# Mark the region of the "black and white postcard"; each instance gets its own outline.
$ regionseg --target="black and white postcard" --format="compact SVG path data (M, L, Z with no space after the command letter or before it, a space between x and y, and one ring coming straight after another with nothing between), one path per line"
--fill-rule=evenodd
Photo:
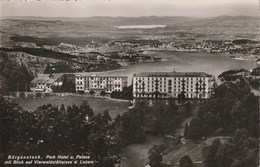
M13 167L143 167L259 167L259 156L260 46L260 0L255 0L0 0L0 166Z

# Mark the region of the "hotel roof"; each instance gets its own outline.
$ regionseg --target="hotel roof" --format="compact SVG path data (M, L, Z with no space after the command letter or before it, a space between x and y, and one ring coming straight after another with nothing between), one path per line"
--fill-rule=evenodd
M85 73L77 73L74 75L82 77L87 76L91 76L106 77L127 77L125 74L125 76L117 74L114 74L102 72L89 72Z
M134 76L136 77L210 77L213 75L210 75L204 72L141 72L143 73L139 73Z

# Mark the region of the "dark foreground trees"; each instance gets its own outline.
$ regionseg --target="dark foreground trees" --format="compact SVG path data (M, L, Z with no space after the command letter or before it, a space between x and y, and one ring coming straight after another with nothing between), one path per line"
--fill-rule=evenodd
M257 167L258 165L258 140L255 138L249 137L246 129L238 129L232 137L221 142L221 141L217 139L209 146L205 147L202 151L205 157L205 167Z
M166 148L166 146L164 145L154 145L149 151L148 153L149 157L148 156L149 161L149 165L152 167L168 167L170 166L164 163L163 162L163 153Z
M215 92L215 97L211 99L206 103L200 107L197 117L192 120L186 131L186 136L193 140L197 140L203 137L219 136L223 138L222 136L233 136L230 140L224 139L222 141L218 140L214 141L210 146L206 147L202 152L205 158L205 167L240 167L244 166L251 167L258 167L258 162L257 160L259 148L258 144L259 130L259 98L252 94L248 84L245 80L241 79L234 82L225 82L218 87Z
M73 105L66 108L62 105L61 107L50 105L50 104L39 107L36 111L30 112L24 111L17 105L8 99L0 98L0 129L0 152L1 164L2 164L7 155L41 155L44 159L46 155L89 155L91 160L96 162L91 166L100 167L104 167L102 166L112 167L119 162L119 156L110 151L112 147L116 144L114 137L112 134L112 123L108 113L94 115L92 110L87 103L83 103L80 107Z
M5 53L1 52L0 53L0 73L1 77L3 77L1 80L5 80L7 86L5 91L29 91L30 82L33 78L33 76L31 72L29 71L28 70L25 65L21 64L19 64L15 61L9 58Z
M146 138L146 134L159 135L164 135L168 134L172 135L185 116L182 112L178 112L178 107L175 103L171 102L167 105L165 105L165 102L154 102L154 105L152 106L145 102L138 102L133 109L126 112L121 116L116 118L116 123L118 127L118 132L121 144L126 145L134 143L140 143L144 142Z
M200 107L197 117L191 121L190 125L188 129L188 138L196 140L201 138L213 135L232 135L236 129L246 128L248 132L249 136L255 137L259 137L259 129L258 125L259 121L259 113L258 98L252 94L248 85L244 80L240 80L235 83L233 82L227 82L221 85L216 89L215 93L215 97L211 99L206 103Z

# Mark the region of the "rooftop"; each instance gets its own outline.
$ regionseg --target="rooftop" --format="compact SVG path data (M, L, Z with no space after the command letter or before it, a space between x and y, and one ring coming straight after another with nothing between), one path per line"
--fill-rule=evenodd
M213 75L210 75L204 72L141 72L143 73L139 73L134 76L136 77L210 77Z
M60 73L58 74L52 74L50 78L50 74L38 74L37 77L36 77L30 82L33 83L43 82L46 83L53 83L64 74L60 74Z
M88 76L93 76L108 77L128 77L126 76L115 74L108 73L102 72L89 72L87 73L77 73L74 75L79 76L83 76L81 77Z

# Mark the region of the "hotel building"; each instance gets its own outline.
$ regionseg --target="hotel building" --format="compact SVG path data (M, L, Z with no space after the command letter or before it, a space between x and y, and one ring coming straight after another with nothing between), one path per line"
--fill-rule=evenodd
M123 87L127 87L127 76L121 76L108 74L102 73L83 73L81 74L76 74L76 78L75 82L76 86L76 92L80 92L84 91L86 93L91 91L98 92L104 91L108 93L110 93L114 91L123 91Z
M207 99L211 97L213 90L214 81L212 76L203 72L142 72L133 76L133 93L134 101L139 100L167 99L171 98L178 99Z

